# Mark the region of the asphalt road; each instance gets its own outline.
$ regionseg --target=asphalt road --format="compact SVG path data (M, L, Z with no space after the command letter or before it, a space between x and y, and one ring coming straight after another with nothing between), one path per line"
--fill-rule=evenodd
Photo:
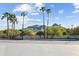
M3 56L77 56L78 55L79 57L79 41L47 41L33 40L0 40L0 55Z

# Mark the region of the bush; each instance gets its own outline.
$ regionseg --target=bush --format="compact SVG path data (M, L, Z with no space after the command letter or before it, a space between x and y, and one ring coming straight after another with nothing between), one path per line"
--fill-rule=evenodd
M43 31L39 31L35 34L38 35L44 35L44 32Z
M6 35L7 34L2 31L0 31L0 37L5 37Z
M55 36L53 35L58 36L63 36L61 35L65 34L66 31L65 28L64 28L60 26L52 26L48 27L48 35L52 35ZM46 30L47 32L47 29Z
M20 36L21 35L21 31L17 30L16 29L15 36Z
M24 31L24 34L30 36L36 35L34 34L36 33L32 30L28 30Z

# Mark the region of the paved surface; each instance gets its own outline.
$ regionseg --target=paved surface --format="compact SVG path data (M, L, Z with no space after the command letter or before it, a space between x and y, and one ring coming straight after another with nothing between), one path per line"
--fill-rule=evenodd
M77 56L78 55L79 57L79 41L45 41L31 40L0 40L0 55L5 56L74 56L72 55Z

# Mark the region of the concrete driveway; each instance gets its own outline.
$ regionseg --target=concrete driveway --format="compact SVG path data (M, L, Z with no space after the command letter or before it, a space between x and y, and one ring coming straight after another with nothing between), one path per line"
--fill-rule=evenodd
M5 56L77 56L78 55L79 57L79 41L40 41L36 40L38 41L34 40L0 40L0 55Z

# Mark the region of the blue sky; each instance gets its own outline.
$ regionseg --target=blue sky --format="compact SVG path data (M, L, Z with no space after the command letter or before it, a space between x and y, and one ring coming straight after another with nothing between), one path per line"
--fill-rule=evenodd
M68 28L71 27L72 23L74 26L78 26L79 24L79 4L78 3L74 4L76 3L3 3L1 4L0 5L0 19L1 17L3 14L3 13L8 12L15 14L16 14L18 22L18 24L16 24L16 29L20 29L22 26L21 27L22 23L22 17L20 16L21 12L25 11L27 14L27 16L25 18L25 27L32 25L37 25L35 24L39 25L42 25L42 13L38 10L43 6L45 6L47 10L49 7L51 9L50 18L50 25L55 24L53 23L61 24L63 26ZM6 29L6 19L2 20L0 20L0 29ZM47 15L45 12L45 22L47 19ZM11 29L11 25L10 23L10 27Z

